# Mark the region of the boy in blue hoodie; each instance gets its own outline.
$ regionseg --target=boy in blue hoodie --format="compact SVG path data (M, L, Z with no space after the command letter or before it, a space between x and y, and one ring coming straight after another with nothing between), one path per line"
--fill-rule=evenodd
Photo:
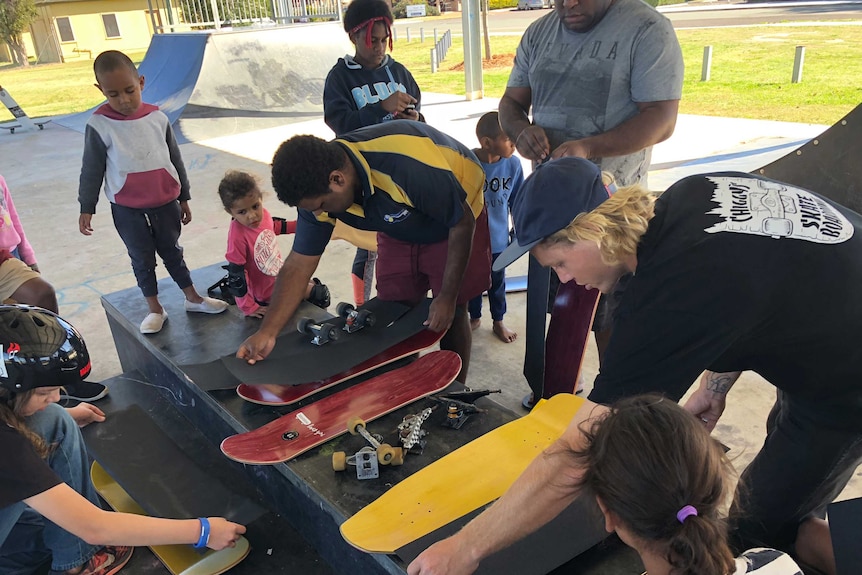
M324 111L326 124L339 136L356 129L396 119L421 120L420 109L421 91L410 72L385 52L392 49L391 29L393 18L389 5L383 0L353 0L344 14L344 28L355 47L355 55L341 57L327 76L324 89ZM358 247L352 268L352 277L355 302L359 305L370 298L376 253Z

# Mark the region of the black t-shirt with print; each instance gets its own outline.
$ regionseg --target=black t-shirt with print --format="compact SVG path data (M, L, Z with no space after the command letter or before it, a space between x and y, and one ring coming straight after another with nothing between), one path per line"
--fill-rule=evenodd
M625 396L654 391L679 399L705 368L719 372L750 370L758 373L787 394L788 401L817 422L834 427L862 430L862 295L862 217L811 192L748 174L730 172L692 176L673 185L656 203L655 215L638 248L638 265L618 309L613 335L590 400L606 404Z
M3 455L4 462L0 466L0 509L8 506L43 492L61 483L60 479L38 455L33 446L26 438L17 431L7 425L0 423L0 451Z

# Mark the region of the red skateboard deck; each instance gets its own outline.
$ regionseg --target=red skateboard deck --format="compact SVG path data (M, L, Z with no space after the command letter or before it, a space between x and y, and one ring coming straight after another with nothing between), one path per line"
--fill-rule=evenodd
M242 384L237 387L237 392L239 396L248 401L259 404L280 406L293 404L314 394L333 386L426 349L438 343L445 333L428 330L423 330L396 344L384 351L362 362L350 369L328 378L305 384L280 387L277 392L270 387L257 386Z
M600 292L594 289L590 290L572 281L560 285L556 295L545 342L545 359L542 398L548 399L559 393L575 393L584 356Z
M231 459L245 464L274 464L287 461L346 432L348 418L359 417L367 422L376 419L422 398L441 391L454 381L461 368L461 359L456 353L449 351L434 351L423 356L411 364L375 377L287 414L258 429L224 439L221 445L222 452Z

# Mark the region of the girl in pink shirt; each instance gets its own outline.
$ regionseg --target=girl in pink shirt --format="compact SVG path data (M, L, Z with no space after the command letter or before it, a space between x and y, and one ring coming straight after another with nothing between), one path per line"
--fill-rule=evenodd
M13 202L11 195L4 178L0 175L0 188L2 188L2 196L0 200L0 249L6 249L14 256L22 261L35 271L39 271L34 251L27 239Z
M296 222L274 217L263 207L262 196L257 179L249 173L231 170L227 172L219 185L219 195L225 209L232 217L228 235L226 258L228 262L229 289L240 309L247 316L261 318L265 315L279 270L284 262L275 236L295 232ZM305 295L308 302L323 308L329 307L330 299L329 289L315 277L309 284Z

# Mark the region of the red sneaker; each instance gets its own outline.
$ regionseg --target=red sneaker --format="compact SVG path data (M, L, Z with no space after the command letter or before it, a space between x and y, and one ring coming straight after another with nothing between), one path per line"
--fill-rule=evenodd
M106 546L99 551L84 565L82 569L77 575L113 575L120 571L128 562L132 555L134 547L122 546Z

